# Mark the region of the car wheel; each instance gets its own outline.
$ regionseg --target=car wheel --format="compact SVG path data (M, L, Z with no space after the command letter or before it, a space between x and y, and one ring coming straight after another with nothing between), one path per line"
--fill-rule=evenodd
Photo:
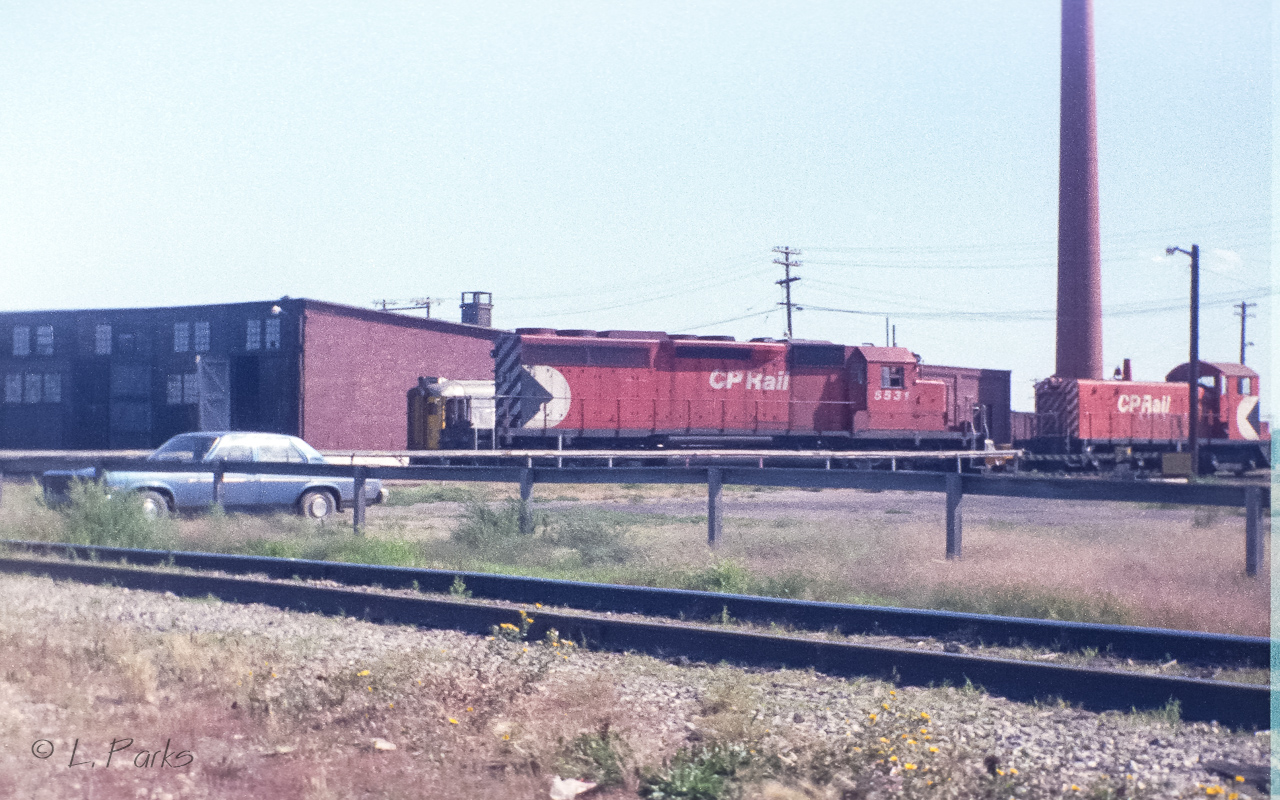
M169 516L171 511L167 498L159 492L147 490L136 493L144 516L149 519L156 519Z
M329 492L322 490L309 490L303 494L299 502L299 509L302 516L319 520L325 519L335 512L336 504L333 497Z

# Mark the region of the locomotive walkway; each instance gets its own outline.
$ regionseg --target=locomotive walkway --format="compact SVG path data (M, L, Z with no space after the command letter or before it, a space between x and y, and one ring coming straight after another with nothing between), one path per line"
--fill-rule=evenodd
M778 622L808 628L835 626L842 632L912 632L934 636L954 634L996 642L1015 640L1068 648L1095 647L1142 658L1170 656L1217 663L1258 667L1267 663L1269 643L1266 639L1186 632L791 601L697 592L597 585L466 573L267 558L7 542L8 550L122 561L121 565L8 556L0 560L0 572L23 573L194 597L214 596L230 602L259 603L298 611L358 617L369 621L487 633L494 625L520 623L521 609L473 601L380 593L378 589L403 588L444 592L460 577L475 596L517 603L538 602L593 610L589 612L538 610L527 635L536 640L553 628L563 637L600 650L639 652L661 657L772 668L811 668L833 675L868 675L906 685L975 684L992 693L1025 702L1057 698L1095 711L1161 708L1177 700L1183 719L1247 728L1267 728L1270 714L1268 686L1059 665L982 656L768 634L705 624L614 617L602 611L654 614L699 619L732 617L743 620ZM286 580L218 576L174 571L173 567L217 570ZM304 584L302 577L376 588L359 590ZM169 569L147 569L123 564L169 564Z

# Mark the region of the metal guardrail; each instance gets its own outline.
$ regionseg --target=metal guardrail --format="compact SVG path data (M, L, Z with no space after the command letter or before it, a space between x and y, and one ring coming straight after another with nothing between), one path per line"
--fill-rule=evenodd
M518 483L522 505L521 528L531 531L528 503L535 483L570 484L706 484L708 488L708 545L716 548L722 535L723 519L722 489L725 484L817 489L853 488L875 490L935 492L945 494L947 559L962 557L962 502L964 494L1063 500L1129 502L1245 508L1245 573L1254 577L1265 554L1261 520L1263 503L1270 504L1270 486L1256 485L978 475L947 472L880 472L815 468L740 467L722 466L651 467L387 466L237 462L218 462L212 466L211 502L218 502L222 476L227 473L280 474L354 478L355 486L353 525L358 534L365 521L364 482L370 478L383 479ZM158 463L129 460L106 460L96 463L97 475L106 470L157 469ZM163 462L164 471L209 473L212 465Z
M1065 666L961 654L766 634L684 623L629 620L600 614L555 612L545 609L536 613L527 634L532 640L544 637L553 627L563 637L602 651L647 653L662 658L683 657L709 663L727 662L767 668L813 669L837 676L871 675L903 685L976 684L990 692L1022 703L1056 698L1096 711L1159 708L1176 699L1183 719L1259 729L1269 727L1269 686ZM495 625L520 622L517 609L454 600L403 596L336 588L59 561L2 558L0 572L44 575L89 583L110 582L121 587L193 597L213 596L231 602L260 603L288 610L349 616L370 621L485 633Z

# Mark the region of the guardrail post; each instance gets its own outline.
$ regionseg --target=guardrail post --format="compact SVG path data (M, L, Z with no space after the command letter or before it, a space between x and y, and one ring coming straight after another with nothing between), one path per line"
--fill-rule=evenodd
M1246 520L1245 528L1246 550L1246 576L1256 576L1264 555L1264 544L1261 532L1261 490L1257 487L1246 487L1245 492Z
M718 468L708 468L708 545L713 549L717 547L722 533L722 470Z
M962 476L957 473L947 473L945 477L946 497L946 559L951 560L959 560L962 555L962 514L961 510L962 490Z
M530 501L533 485L533 470L527 468L521 471L519 488L520 498L518 517L519 533L524 534L529 534L533 532L532 518L530 508Z
M225 473L225 461L219 459L215 464L212 479L212 504L216 506L221 506L223 502L223 484Z
M353 466L353 490L354 494L353 513L353 527L355 536L362 536L365 522L366 508L365 488L367 477L368 467L361 465Z

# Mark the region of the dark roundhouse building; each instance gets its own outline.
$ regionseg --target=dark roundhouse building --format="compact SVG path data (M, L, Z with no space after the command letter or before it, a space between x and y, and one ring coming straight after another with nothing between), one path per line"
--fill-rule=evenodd
M0 312L0 372L4 377L4 395L0 407L0 449L142 449L154 447L176 433L197 430L253 430L296 434L320 449L404 449L406 445L406 392L417 384L419 376L492 380L492 346L498 332L484 325L454 323L311 300L282 298L274 301L162 308ZM481 309L463 309L464 318L488 323L488 305Z

